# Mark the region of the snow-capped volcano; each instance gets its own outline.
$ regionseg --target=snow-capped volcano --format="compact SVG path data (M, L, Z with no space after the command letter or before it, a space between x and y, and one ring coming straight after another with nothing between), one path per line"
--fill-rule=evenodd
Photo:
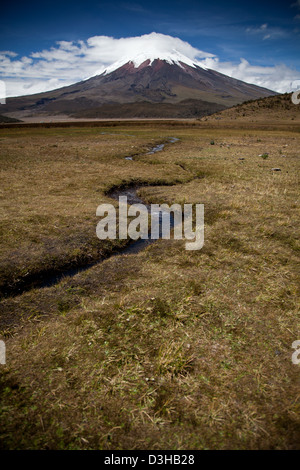
M162 39L158 33L144 36L138 44L127 42L121 59L87 80L56 90L26 97L7 99L7 104L1 107L1 111L8 113L13 117L20 117L35 114L62 114L77 117L102 117L106 118L117 117L200 117L248 100L277 94L269 90L243 82L202 66L201 59L212 55L198 50L178 39L166 36Z

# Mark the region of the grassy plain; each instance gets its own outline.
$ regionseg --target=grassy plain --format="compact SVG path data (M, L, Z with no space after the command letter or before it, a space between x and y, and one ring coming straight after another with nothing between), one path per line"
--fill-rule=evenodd
M120 123L117 127L23 128L1 129L1 236L0 281L2 292L0 326L7 353L7 365L0 365L1 428L0 447L15 449L299 449L300 429L299 366L291 362L293 340L300 339L297 270L299 259L299 202L298 183L300 135L298 126L268 130L261 128L222 128L222 123L201 123L126 125ZM95 235L96 209L101 202L113 202L105 193L111 188L134 183L145 184L138 193L148 202L205 203L205 244L203 250L187 252L183 241L160 240L138 254L114 256L72 277L63 279L51 287L36 287L19 294L29 278L33 281L52 273L99 259L120 248L120 242L100 242ZM145 155L152 145L164 142L173 135L181 140L152 155ZM124 159L134 154L134 161Z

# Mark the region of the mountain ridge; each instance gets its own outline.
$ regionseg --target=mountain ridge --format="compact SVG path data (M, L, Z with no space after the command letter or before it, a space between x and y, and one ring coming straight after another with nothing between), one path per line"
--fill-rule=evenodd
M91 77L85 80L63 88L38 94L14 98L8 98L6 105L2 106L1 112L11 117L22 118L28 116L58 115L63 114L79 117L87 116L92 117L126 117L125 107L129 116L134 114L133 110L144 103L144 111L137 114L146 118L150 111L151 117L180 117L181 110L184 117L201 117L249 100L277 94L273 91L232 78L211 69L207 69L196 64L190 65L184 62L150 57L142 61L145 57L140 57L140 61L131 60L109 72L105 70L102 74ZM194 100L190 105L190 110L187 109L187 100ZM159 105L169 105L167 114L165 114L166 106ZM109 108L112 115L107 114Z

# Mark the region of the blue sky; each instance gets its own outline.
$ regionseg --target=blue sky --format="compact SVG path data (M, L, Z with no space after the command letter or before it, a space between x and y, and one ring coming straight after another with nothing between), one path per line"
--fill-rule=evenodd
M300 0L260 1L255 0L233 1L186 0L158 1L87 1L53 0L49 1L8 2L1 6L0 25L0 50L9 53L0 56L0 74L2 80L7 80L7 87L11 89L10 94L20 94L38 91L64 85L85 78L82 71L76 78L70 67L70 78L64 73L60 81L59 72L61 65L52 68L55 75L51 76L51 67L45 68L45 59L53 64L53 58L37 57L31 55L45 51L50 51L61 47L56 43L81 44L96 36L108 36L113 38L136 37L154 32L179 38L197 49L213 54L217 57L216 69L232 75L239 73L241 78L247 81L255 79L254 72L265 77L266 85L272 84L275 76L279 77L275 85L279 91L288 91L300 84ZM95 69L101 69L103 62L99 48L99 66L95 63ZM43 67L43 73L39 74L39 64ZM236 70L242 59L246 62ZM88 76L92 70L89 62ZM260 67L267 67L264 74Z

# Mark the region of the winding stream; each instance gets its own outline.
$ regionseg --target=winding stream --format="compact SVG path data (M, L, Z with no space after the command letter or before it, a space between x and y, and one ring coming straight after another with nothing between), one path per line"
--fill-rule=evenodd
M152 243L157 240L149 238L147 239L139 239L135 241L132 241L127 245L119 250L99 259L94 260L88 263L84 263L80 266L69 268L55 272L48 270L43 273L35 274L29 276L25 279L21 279L17 285L5 287L1 293L1 297L16 296L33 288L40 288L53 286L66 277L72 277L81 272L85 271L95 265L113 256L138 253ZM136 204L144 204L150 214L150 205L145 204L143 200L138 196L137 191L144 185L140 184L125 188L112 189L106 194L110 197L117 200L121 196L126 196L129 205ZM159 144L155 145L146 155L151 155L163 150L166 144L178 142L179 138L174 137L169 138L167 143ZM172 212L170 218L171 227L174 228L174 217ZM161 231L162 215L162 211L159 218L159 225ZM133 157L125 157L126 160L133 160ZM153 187L155 184L151 184Z

